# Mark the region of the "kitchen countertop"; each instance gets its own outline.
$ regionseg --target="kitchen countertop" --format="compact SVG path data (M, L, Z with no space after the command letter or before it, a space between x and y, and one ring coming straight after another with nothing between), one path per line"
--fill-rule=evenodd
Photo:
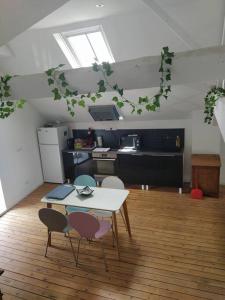
M112 149L107 152L117 152L117 154L121 155L125 154L134 155L140 155L159 156L181 156L183 155L183 151L170 152L156 151L146 151L148 150L140 151L142 150L124 152L119 149ZM71 153L78 152L82 152L89 153L91 154L93 150L79 149L64 149L63 152Z
M119 150L118 150L117 154L124 154L137 155L141 155L139 156L143 155L156 156L181 156L183 155L183 151L181 152L171 152L155 151L140 151L142 150L134 151L123 152Z

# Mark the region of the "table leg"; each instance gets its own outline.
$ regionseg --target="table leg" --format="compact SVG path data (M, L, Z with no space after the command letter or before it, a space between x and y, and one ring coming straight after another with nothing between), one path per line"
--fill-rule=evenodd
M113 219L113 223L115 236L115 240L118 254L118 258L120 259L120 253L119 246L118 231L117 225L116 212L113 212L112 215Z
M131 238L131 231L129 219L128 213L126 199L123 204L124 217L125 217L126 222L129 235Z
M47 235L48 233L48 245L51 246L51 231L50 233L48 229ZM47 208L52 208L52 204L51 203L47 203Z

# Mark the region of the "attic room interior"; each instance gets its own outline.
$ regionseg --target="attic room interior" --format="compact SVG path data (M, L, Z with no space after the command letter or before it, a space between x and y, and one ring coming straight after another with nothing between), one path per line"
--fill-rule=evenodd
M225 83L225 0L44 0L0 0L0 262L0 300L25 299L55 299L59 300L80 299L120 299L177 300L225 299Z

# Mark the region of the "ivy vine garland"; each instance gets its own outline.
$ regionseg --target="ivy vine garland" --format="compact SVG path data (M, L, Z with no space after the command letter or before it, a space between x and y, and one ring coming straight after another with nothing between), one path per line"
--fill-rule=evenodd
M214 114L214 110L216 105L217 100L222 97L225 97L225 89L221 87L217 87L215 86L211 88L211 89L207 94L204 100L205 100L205 112L204 110L205 117L204 121L208 124L211 124Z
M8 117L18 108L23 108L26 101L24 99L14 100L15 101L10 100L11 98L11 87L9 83L12 78L16 76L11 76L7 74L8 75L0 76L0 118L3 119Z
M75 115L75 106L77 105L82 107L86 107L85 100L89 99L94 102L98 99L102 97L102 93L106 92L106 90L110 90L114 91L119 95L112 98L112 99L120 109L127 104L132 108L131 113L135 113L140 114L143 112L143 108L149 111L156 111L160 106L160 102L161 98L167 99L169 94L171 91L171 87L170 83L171 79L171 70L172 60L174 56L174 52L170 52L168 47L163 47L161 53L161 62L159 70L161 74L160 81L160 88L157 94L150 98L147 96L143 97L139 97L138 104L126 98L124 94L124 89L116 83L111 83L109 78L114 72L110 64L106 62L104 62L101 64L94 63L92 69L95 72L99 72L103 78L97 83L98 87L97 92L93 93L89 92L88 94L80 94L78 90L75 90L71 88L66 80L64 72L59 70L63 67L63 63L54 68L49 69L45 72L47 76L48 80L48 84L51 88L52 95L55 101L63 99L66 100L67 110L73 118Z

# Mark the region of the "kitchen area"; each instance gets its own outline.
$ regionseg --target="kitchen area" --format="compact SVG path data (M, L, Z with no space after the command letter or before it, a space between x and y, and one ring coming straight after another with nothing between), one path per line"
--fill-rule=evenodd
M99 185L106 176L118 176L125 184L132 185L139 185L143 189L147 189L153 186L159 186L174 187L178 188L179 192L182 192L183 182L183 160L184 138L184 129L123 129L111 130L99 129L95 130L90 128L87 130L73 130L73 137L67 140L67 147L62 152L65 180L72 183L76 177L80 175L87 174L93 176Z

